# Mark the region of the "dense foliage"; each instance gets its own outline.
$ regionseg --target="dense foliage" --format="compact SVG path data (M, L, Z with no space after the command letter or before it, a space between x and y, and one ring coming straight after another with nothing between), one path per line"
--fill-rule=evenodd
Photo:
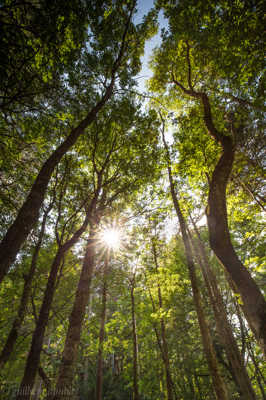
M196 0L157 1L147 15L142 15L142 3L133 0L5 1L0 7L1 34L0 139L0 294L0 399L33 400L87 399L126 400L202 400L265 399L266 305L264 298L265 284L265 236L263 217L265 211L264 172L264 84L263 1L221 0L217 2ZM169 27L161 32L161 44L153 50L150 63L153 76L147 83L147 93L139 93L137 85L145 43L158 31L158 12L164 13Z

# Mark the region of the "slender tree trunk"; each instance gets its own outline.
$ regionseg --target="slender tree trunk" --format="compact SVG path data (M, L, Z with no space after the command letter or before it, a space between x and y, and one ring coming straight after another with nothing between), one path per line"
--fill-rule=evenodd
M254 366L255 370L255 375L262 397L263 400L266 400L266 394L264 389L266 388L266 381L265 374L264 376L260 369L253 351L251 343L248 343L248 352L250 356Z
M252 385L245 367L244 362L235 339L233 335L231 326L227 318L227 314L223 299L218 287L217 281L209 263L205 249L194 221L192 221L198 238L197 242L191 237L199 263L205 282L211 303L214 313L217 330L221 341L225 349L226 355L233 372L233 377L241 395L241 399L246 400L255 400L256 398Z
M137 333L136 327L135 306L135 298L134 294L135 284L135 276L134 276L131 282L131 286L130 290L131 296L131 306L132 324L133 346L133 400L139 400L138 378L138 354Z
M103 278L102 299L102 308L100 324L99 339L98 357L97 366L96 389L96 400L102 400L102 392L103 370L103 347L105 332L106 309L107 297L107 272L109 260L108 261L108 256L107 254L104 264Z
M230 132L226 135L216 129L213 121L211 107L207 94L203 92L196 92L192 85L191 76L190 47L187 41L188 89L184 87L181 83L173 79L173 83L186 94L199 100L203 107L203 116L205 125L208 132L222 147L222 154L214 170L209 186L207 217L211 247L223 266L228 272L241 296L243 304L243 309L246 319L266 357L266 302L260 290L248 271L238 257L234 249L231 241L227 218L226 197L226 190L229 177L233 166L235 151L235 144ZM239 133L232 122L231 127L235 136Z
M167 399L169 400L173 400L173 384L171 376L170 367L169 357L168 346L166 336L165 322L163 317L161 317L160 320L161 334L162 344L161 348L162 350L163 360L165 368L166 381L167 395ZM163 308L163 302L161 293L161 289L159 281L159 279L157 279L157 288L159 305L159 309L162 310ZM152 245L154 261L155 263L156 272L158 275L158 260L156 248L154 241L153 241Z
M30 295L31 287L37 264L37 261L43 238L45 230L46 220L51 207L44 213L40 232L39 237L32 256L31 265L28 274L24 278L24 285L19 307L17 315L14 321L5 344L1 353L0 358L0 368L2 368L8 360L13 350L16 341L18 336L19 330L24 320Z
M35 379L38 369L45 331L48 321L52 302L56 286L56 281L60 265L64 255L77 241L86 228L89 222L89 214L87 214L83 224L66 243L59 248L52 264L46 288L42 304L32 339L31 345L26 364L23 378L21 382L19 394L17 395L16 400L30 400L30 393L33 387Z
M205 317L202 305L202 301L197 282L197 279L192 254L192 250L186 228L186 223L182 214L175 191L170 162L170 157L166 141L164 135L164 130L162 133L165 149L168 167L168 173L171 193L174 206L179 222L184 245L188 269L191 282L192 292L202 338L203 346L213 383L216 396L218 400L228 400L228 396L224 382L218 368L218 364L213 346L209 329Z
M81 332L87 304L88 304L90 293L90 288L94 264L94 239L92 234L88 241L86 252L84 257L82 269L71 314L69 318L69 325L64 348L61 364L59 370L56 388L56 393L54 400L61 399L60 393L67 387L72 387L76 363L80 341Z
M46 190L53 172L55 168L59 163L62 158L84 132L84 131L95 119L99 111L103 108L107 101L111 98L115 84L117 72L121 65L127 46L126 40L132 17L137 1L133 1L129 14L126 19L123 33L121 38L121 42L118 54L112 66L110 82L106 89L104 94L97 104L89 111L85 118L81 121L77 127L73 129L69 135L64 141L50 156L43 165L34 183L28 196L20 210L15 220L8 230L0 245L0 284L11 266L15 260L16 256L25 240L38 219L40 209L43 203Z
M162 332L159 332L159 330L154 323L153 328L155 333L158 346L159 350L160 351L163 363L163 369L164 371L163 376L165 376L165 381L164 383L164 379L162 379L162 386L165 387L165 383L166 383L166 388L167 398L172 395L172 391L173 383L171 378L170 369L169 358L167 362L168 353L165 354L165 348L162 342L163 342L162 337ZM149 292L152 303L153 308L153 312L156 312L155 306L152 297L151 293L149 288ZM171 388L169 392L169 387Z

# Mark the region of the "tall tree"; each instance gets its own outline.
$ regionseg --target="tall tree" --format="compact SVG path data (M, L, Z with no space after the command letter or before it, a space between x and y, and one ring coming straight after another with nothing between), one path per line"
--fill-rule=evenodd
M15 220L8 230L0 245L0 281L4 278L26 238L36 222L38 218L40 208L44 200L45 193L53 172L55 168L66 153L76 142L90 124L95 120L96 116L113 94L116 83L120 77L119 83L123 85L127 85L131 77L130 73L135 74L138 68L139 57L143 49L145 38L140 40L141 46L136 46L132 45L133 41L138 39L141 34L149 34L149 28L142 26L135 27L131 21L135 8L135 1L129 4L125 11L121 2L111 9L107 16L105 10L105 4L95 4L96 9L91 8L93 12L91 17L89 30L91 33L92 52L87 55L89 62L87 68L91 70L94 66L100 65L100 71L95 72L104 75L103 91L94 93L96 100L91 104L87 104L81 112L82 118L80 122L76 122L76 127L71 129L71 131L66 133L66 137L63 141L52 153L42 166L26 200L20 210ZM103 47L108 49L108 43L112 51L108 50L102 55ZM114 26L117 21L116 29L112 30L110 26ZM115 34L110 36L110 29ZM126 71L124 67L127 63L128 67ZM129 41L132 42L129 46Z
M106 113L93 125L91 135L91 143L84 140L84 152L89 147L91 152L88 156L92 158L93 173L97 178L97 187L102 193L101 198L96 203L95 216L98 225L104 215L110 213L110 210L118 201L121 207L134 198L136 190L141 191L141 186L152 179L154 163L158 157L156 134L156 120L152 114L141 113L133 99L124 99L119 103L106 109ZM90 291L90 283L93 271L93 253L99 245L99 236L98 241L92 240L91 244L86 251L78 288L77 288L75 300L69 323L69 327L57 383L57 389L60 393L60 387L71 386L74 374L83 319ZM148 134L146 139L140 140L140 132ZM150 130L152 126L154 130L151 137ZM128 110L130 118L123 111ZM119 117L121 121L113 123ZM119 130L123 135L118 135ZM135 160L131 161L134 154Z
M223 40L226 41L226 34L223 30L224 37L218 33L216 23L223 23L228 24L232 19L232 10L236 5L220 4L221 10L216 5L204 7L203 3L189 5L184 1L177 6L162 2L168 16L170 25L170 35L165 34L161 48L156 50L153 61L155 74L152 83L154 89L160 92L167 89L172 102L175 95L177 103L188 104L192 116L198 108L205 127L210 137L214 139L221 150L221 153L209 180L209 187L207 215L211 246L220 261L229 273L242 299L244 312L249 324L263 351L265 351L266 336L266 303L262 294L250 273L240 260L232 244L228 225L226 201L226 191L237 150L241 148L245 133L249 131L250 124L256 129L254 115L258 116L260 112L253 107L252 101L260 103L261 99L259 84L255 82L260 79L261 55L260 47L256 49L259 61L258 70L254 70L254 57L250 60L241 75L243 82L250 74L249 85L254 83L255 89L252 93L252 100L243 113L242 105L232 103L229 111L226 105L226 92L229 90L236 91L237 79L231 78L237 65L232 64L232 74L228 73L223 57L215 57L218 52L212 52L215 46L214 41L208 48L202 38L206 38L204 30L207 21L212 21L209 16L213 16L213 24L208 25L207 30L211 31L213 40L215 40L214 31L221 43L221 51L226 60L233 53L232 49L225 50ZM256 20L254 31L254 36L258 35L260 19L252 7L246 9L243 1L242 6L245 11L245 17L253 15ZM237 42L241 49L240 54L242 63L244 64L245 46L241 47L241 38L237 38ZM187 23L188 9L191 13L189 19L193 22L196 15L202 24ZM216 88L220 85L223 89L222 93ZM184 31L179 30L182 26Z
M208 261L207 254L196 225L193 220L193 225L198 239L191 238L192 244L192 248L194 247L195 252L204 277L211 304L213 308L217 329L220 339L224 346L227 357L233 372L233 377L239 390L242 399L256 399L254 391L251 382L244 364L244 361L241 355L236 341L233 335L232 329L228 320L225 306L220 292L218 286L216 278Z
M219 371L218 363L213 346L209 329L203 310L202 301L197 281L194 262L192 254L192 250L187 231L186 223L182 213L176 193L172 175L170 155L166 140L165 141L164 126L164 121L162 121L162 134L165 150L169 181L171 194L174 206L179 222L185 249L186 258L192 287L194 301L202 336L202 339L207 360L210 372L212 376L214 389L217 397L217 399L228 399L228 394L222 377Z
M23 378L20 386L20 390L17 396L17 399L26 398L30 399L31 392L39 366L40 356L42 349L45 331L49 318L50 311L56 288L56 284L60 266L64 256L68 251L79 239L86 229L91 220L99 194L100 189L98 186L90 201L87 200L86 209L83 221L79 228L71 226L72 230L68 236L65 231L66 226L73 217L73 213L69 218L67 218L62 227L58 226L62 217L62 199L65 194L65 187L59 195L59 202L58 206L59 210L56 225L57 251L51 266L49 275L42 303L32 338L31 347L28 355ZM79 212L79 208L74 214L76 217ZM25 398L22 393L27 392ZM84 208L84 200L82 205Z

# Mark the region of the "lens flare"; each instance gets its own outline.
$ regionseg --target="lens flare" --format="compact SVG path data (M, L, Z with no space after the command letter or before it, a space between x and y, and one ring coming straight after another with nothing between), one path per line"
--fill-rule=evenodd
M112 229L107 229L103 231L102 235L102 239L108 247L114 249L118 249L120 245L121 237L120 233L118 229L110 228Z

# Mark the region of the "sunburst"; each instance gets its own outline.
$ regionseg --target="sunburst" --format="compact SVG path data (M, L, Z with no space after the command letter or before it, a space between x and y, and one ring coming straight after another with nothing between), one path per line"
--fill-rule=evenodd
M101 238L105 245L110 248L114 250L120 249L119 248L121 244L121 231L116 227L111 227L113 228L108 228L104 229L101 233Z

